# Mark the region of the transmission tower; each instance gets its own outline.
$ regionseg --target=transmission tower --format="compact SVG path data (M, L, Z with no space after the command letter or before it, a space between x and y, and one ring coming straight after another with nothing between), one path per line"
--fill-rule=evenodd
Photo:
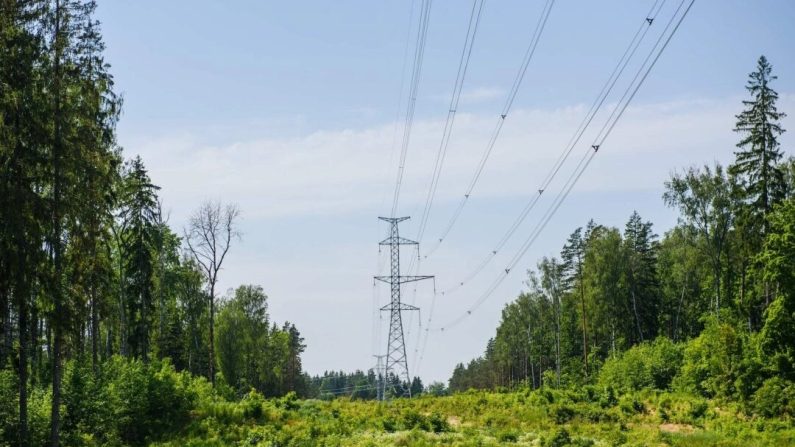
M387 386L394 389L394 385L391 381L393 376L408 385L400 392L394 390L396 395L411 397L410 386L411 381L409 375L402 320L402 312L419 310L419 308L401 302L401 284L433 278L433 276L401 276L400 271L400 245L418 245L418 243L399 236L398 223L409 219L409 217L379 217L379 219L390 223L390 235L378 244L382 246L390 246L390 253L391 267L389 276L375 276L375 279L390 284L391 290L391 299L389 304L381 308L381 311L390 311L390 319L389 332L384 373L384 381L390 385L384 385L381 396L384 400Z
M375 368L376 382L376 386L377 400L380 401L384 400L384 390L385 378L383 360L386 356L384 355L374 355L377 361Z

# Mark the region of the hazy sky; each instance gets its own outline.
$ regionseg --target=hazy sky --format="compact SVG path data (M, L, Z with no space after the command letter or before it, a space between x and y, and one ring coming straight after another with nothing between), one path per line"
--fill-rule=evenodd
M118 91L124 94L124 113L119 126L119 141L128 156L141 154L171 214L172 227L181 229L191 211L205 198L237 202L242 210L243 240L233 247L221 279L221 290L244 284L261 284L269 295L272 319L293 321L306 338L305 368L311 373L370 368L385 346L386 319L379 324L374 308L387 302L387 286L374 287L372 278L387 259L376 246L387 228L376 216L389 214L396 169L406 93L401 90L412 0L306 1L115 1L101 2L98 10ZM663 183L673 170L691 165L731 160L737 136L731 130L746 93L743 87L760 54L765 54L775 67L781 110L790 113L783 126L795 133L795 2L788 0L698 0L632 104L569 197L511 275L482 306L460 324L442 333L431 332L422 362L415 353L419 332L417 317L406 319L410 370L427 380L447 380L455 364L480 355L499 322L501 308L524 288L525 273L540 257L557 255L568 233L592 218L603 224L622 227L634 209L653 222L659 235L675 224L676 213L662 205ZM582 119L653 2L649 0L558 0L490 160L461 218L443 245L423 262L421 274L434 274L439 292L459 282L491 249L531 197ZM485 146L517 71L543 4L541 0L486 0L435 203L423 247L432 245L461 197ZM403 236L414 238L443 128L472 3L468 0L436 0L433 6L399 213L414 217L401 227ZM543 199L506 247L481 274L456 293L437 296L430 327L437 327L467 311L505 266L549 206ZM433 283L405 289L403 299L421 307L424 326L430 313ZM679 0L668 0L645 42L651 44ZM607 114L601 113L575 153L586 149ZM556 194L572 166L567 165L549 189ZM782 139L784 151L792 155L795 140L789 132Z

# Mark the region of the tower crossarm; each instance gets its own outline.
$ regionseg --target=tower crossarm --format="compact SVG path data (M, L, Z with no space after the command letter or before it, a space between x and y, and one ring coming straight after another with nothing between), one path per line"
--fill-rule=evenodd
M374 279L390 284L394 282L400 284L412 282L434 278L434 276L430 275L422 275L418 276L375 276Z
M420 309L419 307L407 304L401 303L398 305L388 304L380 308L381 311L419 311Z
M392 236L385 239L378 244L382 246L393 245L418 245L418 242L401 237Z
M410 219L410 217L409 216L406 216L402 217L378 217L378 219L391 223L397 223Z

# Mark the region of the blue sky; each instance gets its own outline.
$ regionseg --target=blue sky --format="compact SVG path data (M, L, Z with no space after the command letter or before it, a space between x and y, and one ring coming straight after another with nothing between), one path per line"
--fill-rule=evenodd
M220 282L224 289L246 283L261 284L269 294L272 318L295 322L306 338L305 368L310 372L371 367L386 340L374 334L374 304L386 301L388 291L371 285L380 261L377 245L386 228L375 217L388 213L397 162L393 148L405 110L405 89L401 93L411 0L310 2L102 1L98 10L107 46L106 55L126 103L118 134L127 155L141 154L159 186L174 227L182 228L188 214L205 198L238 202L243 210L243 239L233 248ZM479 355L497 325L501 308L523 288L524 272L542 256L556 255L568 234L591 219L621 227L634 209L653 221L659 235L675 224L676 214L661 204L662 184L672 170L695 164L730 161L737 137L730 131L745 95L744 84L760 53L774 64L785 128L795 131L795 1L699 0L589 170L512 274L486 303L453 330L431 334L421 364L414 352L419 331L416 318L410 319L408 344L411 370L427 380L446 380L455 364ZM558 0L487 168L460 221L442 247L422 265L423 273L436 275L439 290L454 283L487 254L535 190L587 110L653 1L613 0L603 2ZM518 68L542 6L542 1L486 1L425 242L435 239L458 201L483 149ZM471 1L436 0L433 6L399 213L414 217L400 229L413 238L442 130L471 7ZM437 299L431 327L460 315L481 294L541 216L546 204L540 203L499 258L465 288ZM423 321L428 317L433 287L425 284L405 292L406 300L423 307ZM791 155L795 141L789 132L782 140L784 151ZM668 0L660 17L670 15L678 1Z

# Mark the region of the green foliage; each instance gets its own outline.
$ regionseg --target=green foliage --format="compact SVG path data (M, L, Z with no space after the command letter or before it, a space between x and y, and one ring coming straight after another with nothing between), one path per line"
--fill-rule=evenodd
M547 440L542 444L546 447L566 447L570 446L571 442L571 438L568 431L564 428L560 428Z
M104 365L100 375L95 378L90 369L71 361L66 371L64 398L67 412L64 422L65 437L71 445L79 445L88 438L101 443L132 445L143 445L172 432L187 423L190 412L196 405L202 380L192 379L187 373L177 373L169 362L155 362L148 365L138 360L129 360L119 357L115 357Z
M795 198L790 198L777 207L769 218L770 230L758 259L764 267L764 278L767 282L777 285L778 294L768 308L764 318L764 323L760 335L761 349L769 360L769 365L774 372L790 380L795 380L795 320Z
M188 445L208 446L243 445L247 442L257 442L261 445L299 446L310 445L359 446L429 446L446 445L465 446L509 444L546 446L653 445L660 438L675 438L680 445L706 438L719 445L740 447L746 445L784 445L795 433L795 429L766 419L765 431L757 431L754 421L733 415L724 417L711 410L714 402L679 394L662 393L645 396L641 393L621 396L622 405L628 405L628 411L617 409L604 410L598 405L596 393L577 390L525 391L508 393L469 392L443 397L425 397L410 399L396 399L386 404L369 401L350 400L320 401L287 399L293 403L285 406L285 399L263 399L258 393L251 393L238 402L208 401L194 412L195 418L183 432L170 440L153 444L160 447ZM657 415L663 406L669 415L666 425L660 425ZM597 417L570 417L573 411L577 415L602 415Z
M669 389L672 381L682 365L682 358L683 346L673 343L669 338L660 337L651 342L639 344L620 354L607 360L599 373L599 383L604 386L612 386L619 390L624 392L644 389L648 388L662 390Z
M552 412L554 420L557 424L564 424L572 420L576 416L576 411L571 406L565 405L558 405L552 407Z
M17 392L18 384L17 378L13 372L9 370L0 370L0 443L9 444L15 441L16 430L18 421L18 396Z
M783 131L771 65L761 56L747 86L751 98L737 117L738 151L727 173L721 165L688 168L665 183L664 203L680 210L679 223L659 241L652 224L633 211L623 231L590 222L572 233L557 258L543 258L528 276L528 289L503 309L500 324L481 356L455 368L449 383L429 385L426 398L393 401L389 406L374 404L376 377L374 371L328 372L310 379L302 370L303 339L294 324L274 325L267 312L267 297L260 286L240 286L215 314L217 276L232 237L238 209L208 202L194 218L183 242L166 224L154 185L140 156L125 162L114 135L122 101L115 93L92 0L55 1L5 1L0 9L0 346L0 445L44 445L52 425L63 446L173 445L490 445L496 442L555 446L609 444L733 445L793 444L795 384L795 160L784 163L778 140ZM425 391L419 376L406 383L389 376L389 382L418 396ZM179 255L184 241L194 256L190 261ZM654 429L662 420L672 432ZM744 416L756 416L751 428Z
M305 348L303 340L294 325L287 323L281 328L270 324L267 308L267 297L260 286L246 285L236 288L234 297L222 305L217 316L215 337L216 341L216 356L225 382L241 395L253 388L269 396L304 390L304 378L301 370L300 355Z
M706 397L723 397L732 398L739 397L737 380L741 377L744 370L744 362L746 355L750 355L750 339L748 335L738 330L734 325L727 323L718 323L715 319L710 319L700 336L687 343L684 352L682 368L674 380L674 386L684 391L693 392Z
M759 389L754 393L752 402L753 410L755 413L765 417L773 417L783 415L787 415L791 417L795 417L795 383L783 379L778 377L774 377L765 381Z
M759 58L756 70L750 74L746 89L753 98L742 102L746 108L737 117L736 131L742 134L742 140L736 145L740 150L735 153L737 159L730 169L730 173L741 178L744 198L759 224L758 228L765 228L761 223L775 203L783 198L785 191L784 173L778 164L783 155L779 147L778 137L784 132L779 121L787 115L778 111L776 105L778 94L769 84L778 78L772 74L772 67L764 55Z

